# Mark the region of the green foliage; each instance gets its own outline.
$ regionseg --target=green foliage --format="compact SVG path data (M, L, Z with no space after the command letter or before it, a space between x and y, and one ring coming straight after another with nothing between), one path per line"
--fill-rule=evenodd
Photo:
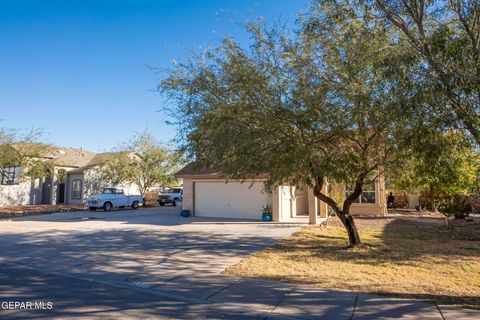
M263 205L261 212L264 213L270 213L270 214L272 213L272 209L271 206L267 205L265 205L264 207Z
M48 176L53 173L53 165L51 161L45 159L44 156L48 151L50 146L40 142L41 132L35 130L25 133L10 129L0 128L0 172L4 167L11 166L21 166L21 177L30 176L28 177L36 178Z
M453 215L458 219L463 219L469 215L472 211L472 207L470 202L469 202L467 197L460 195L455 195L441 202L438 207L438 211L442 213L447 216L451 216Z
M449 102L435 105L436 112L450 112L454 117L455 122L460 126L467 129L478 145L480 141L480 6L479 0L414 0L410 1L388 0L359 0L356 6L360 8L365 5L375 8L377 17L382 17L388 22L394 36L399 36L399 44L403 44L413 52L418 62L414 70L419 84L434 87L436 96Z
M58 183L64 183L66 182L68 177L67 172L65 169L59 169L56 176L56 179Z
M433 193L431 198L435 198L436 193L450 196L457 193L464 194L472 191L478 183L478 173L480 169L480 155L474 148L470 139L460 131L451 131L449 132L426 132L413 148L414 154L409 163L408 169L403 172L403 174L396 177L396 183L400 188L409 189L414 188L428 190Z
M177 108L168 113L177 115L184 151L201 166L222 168L231 178L244 179L268 172L267 188L282 184L320 186L327 180L332 183L355 183L360 191L364 183L370 182L385 171L398 168L404 156L402 145L408 138L416 121L412 113L411 99L416 93L407 73L409 58L401 48L393 46L386 25L367 17L353 19L351 8L330 2L323 2L300 21L298 33L275 26L269 30L262 22L246 25L253 41L247 50L232 39L225 39L219 48L207 52L198 60L194 59L173 69L161 83L161 90L176 102ZM336 202L330 198L330 206L336 206Z
M102 163L101 170L103 176L105 180L112 184L129 183L135 184L139 189L142 195L151 187L157 185L168 185L174 183L175 179L173 175L182 163L182 159L178 153L170 150L155 139L151 133L144 131L125 142L114 152L107 156Z

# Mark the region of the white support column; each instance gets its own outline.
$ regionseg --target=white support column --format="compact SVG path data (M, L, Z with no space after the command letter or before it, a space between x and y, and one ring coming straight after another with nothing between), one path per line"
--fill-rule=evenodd
M272 218L273 221L282 221L281 216L281 187L276 187L273 191L271 195Z
M314 196L313 191L310 187L307 190L308 204L309 220L309 224L318 224L319 222L318 214L319 208L318 203L318 199Z

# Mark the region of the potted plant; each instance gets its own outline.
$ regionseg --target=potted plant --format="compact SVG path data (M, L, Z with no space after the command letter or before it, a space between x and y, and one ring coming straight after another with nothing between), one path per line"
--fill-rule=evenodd
M271 207L267 204L262 209L262 221L272 221L272 211Z

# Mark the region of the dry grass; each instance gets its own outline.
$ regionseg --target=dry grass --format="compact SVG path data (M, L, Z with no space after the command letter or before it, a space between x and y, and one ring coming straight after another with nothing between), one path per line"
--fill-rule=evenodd
M226 273L241 276L271 279L312 285L326 288L383 294L411 298L434 300L443 303L480 307L480 224L460 222L450 229L444 228L443 219L433 217L427 218L396 217L392 218L357 218L357 223L363 243L359 248L346 249L347 236L343 228L336 222L326 227L307 227L280 242L271 248L252 256L226 270Z

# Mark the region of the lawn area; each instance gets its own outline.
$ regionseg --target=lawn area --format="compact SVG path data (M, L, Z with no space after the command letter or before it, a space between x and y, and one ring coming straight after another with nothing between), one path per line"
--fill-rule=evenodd
M455 304L480 308L480 224L455 221L449 230L444 225L444 220L439 217L412 217L397 216L382 218L357 217L356 221L363 243L359 248L346 249L347 235L337 218L333 218L327 227L309 226L281 241L271 248L254 255L231 267L225 273L245 277L263 278L311 285L326 288L381 294L407 298L418 298L432 300L446 304Z

